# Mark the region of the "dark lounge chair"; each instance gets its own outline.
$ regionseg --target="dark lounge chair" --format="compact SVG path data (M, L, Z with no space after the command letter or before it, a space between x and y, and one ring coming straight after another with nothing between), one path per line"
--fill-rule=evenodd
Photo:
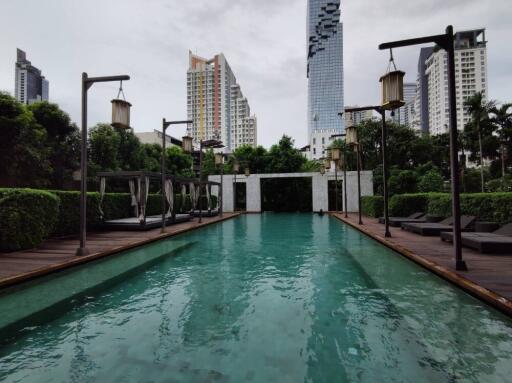
M422 217L424 217L424 213L418 212L416 212L407 217L389 217L389 225L393 227L400 227L402 223L406 222L409 223L418 223L427 222L425 218ZM384 224L385 224L385 220L384 216L379 218L379 223Z
M207 210L202 210L201 213L202 217L213 217L218 215L219 214L219 210L217 209L213 209L209 211ZM200 215L200 211L198 210L194 210L194 211L190 213L195 217L199 217Z
M503 254L505 253L512 254L512 223L509 223L491 233L483 232L469 232L461 233L462 244L463 246L477 250L482 253L493 254ZM452 242L453 240L453 233L445 232L440 234L443 241Z
M453 230L453 219L450 217L438 223L402 223L402 229L425 236L438 236L442 232L449 232ZM461 230L467 230L475 221L476 217L472 216L461 216Z

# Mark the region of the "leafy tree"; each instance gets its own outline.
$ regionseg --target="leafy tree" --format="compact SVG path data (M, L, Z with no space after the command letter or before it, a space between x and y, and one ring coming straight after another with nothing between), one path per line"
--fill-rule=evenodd
M442 192L444 189L444 183L443 178L439 171L435 170L436 169L431 169L422 176L420 178L418 184L418 192Z
M161 145L157 144L141 144L140 148L141 164L141 169L144 169L148 171L155 172L161 172L161 159L162 149Z
M183 151L181 147L176 146L172 146L166 149L166 165L167 171L171 174L183 177L193 177L194 175L192 168L193 160L191 155Z
M506 169L507 165L506 164L508 159L506 154L512 150L512 112L508 111L512 107L512 103L507 103L500 106L501 107L494 106L490 111L492 115L491 121L499 128L497 132L498 134L500 147L501 167L502 177L505 177Z
M90 157L89 165L91 171L88 176L94 177L97 171L112 171L119 170L121 167L118 159L119 147L121 140L117 131L111 126L107 124L98 124L90 130L89 135Z
M80 133L78 128L71 120L68 114L61 110L57 104L45 102L40 102L29 105L28 108L32 113L37 123L45 129L46 133L46 147L48 151L50 164L52 170L49 179L52 188L63 189L71 182L73 171L79 168L80 156Z
M300 171L306 160L299 150L295 148L293 139L289 136L283 135L278 144L271 147L268 153L269 160L267 166L267 173L291 173Z
M391 176L389 178L389 187L391 195L396 194L413 193L417 192L417 177L414 171L410 170L400 170L395 167L391 172Z
M48 158L49 151L45 144L47 136L45 129L37 123L31 111L24 105L5 92L0 92L0 185L8 187L23 187L27 186L38 187L48 187L48 176L52 170Z
M135 135L131 129L113 128L119 138L118 139L117 162L120 169L123 170L134 171L142 169L143 160L142 157L142 150L140 140Z
M481 177L481 191L484 192L484 179L483 160L484 156L482 136L485 132L486 137L492 137L493 130L493 126L490 122L489 118L489 114L495 106L495 102L493 101L486 102L482 92L477 92L467 99L463 104L472 117L472 120L470 124L466 125L465 129L468 134L468 138L472 138L472 134L476 134L478 141L479 151L480 157L479 157Z

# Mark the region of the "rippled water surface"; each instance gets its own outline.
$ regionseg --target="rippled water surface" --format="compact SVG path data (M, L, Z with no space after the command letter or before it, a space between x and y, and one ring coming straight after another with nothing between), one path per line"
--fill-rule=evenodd
M387 249L331 218L304 214L264 214L245 216L167 240L186 245L141 269L74 296L73 300L24 321L23 327L4 331L0 347L0 380L15 382L507 382L512 375L512 321ZM153 245L135 251L162 251Z

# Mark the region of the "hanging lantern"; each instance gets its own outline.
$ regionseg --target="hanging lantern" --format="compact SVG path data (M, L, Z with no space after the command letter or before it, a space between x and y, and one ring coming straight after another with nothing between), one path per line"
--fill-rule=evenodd
M186 153L192 153L193 149L193 141L192 137L188 136L183 136L182 139L182 150Z
M358 140L357 133L357 129L355 126L351 126L346 128L346 136L345 141L347 145L357 144Z
M397 70L394 61L393 56L391 51L389 64L387 73L380 78L382 99L381 105L384 110L393 110L401 107L405 105L403 87L403 79L405 75L405 72ZM391 65L392 63L395 71L391 71Z
M240 169L240 165L239 165L238 161L235 160L234 164L233 165L233 172L237 174L238 174Z
M130 129L130 110L131 104L125 100L119 99L114 99L111 101L112 105L112 121L111 125L114 127L124 129Z
M324 175L326 170L324 166L321 166L319 172L320 170L320 174L323 175Z
M325 158L324 161L324 168L326 169L330 169L331 167L331 160L329 158Z
M246 167L245 170L245 176L248 177L250 176L250 171L249 167Z
M334 161L339 161L341 157L341 152L340 148L336 147L334 148L332 148L331 152L333 162Z
M125 100L124 92L122 88L122 82L121 80L119 91L116 99L111 100L112 106L112 121L111 126L122 129L130 129L130 112L131 104ZM123 99L120 98L121 94L122 94Z
M215 153L215 165L222 165L223 163L223 154L221 153Z

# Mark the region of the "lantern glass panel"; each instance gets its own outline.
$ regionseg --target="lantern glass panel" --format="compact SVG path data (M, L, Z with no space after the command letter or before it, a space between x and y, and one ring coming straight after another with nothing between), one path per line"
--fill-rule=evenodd
M233 171L236 173L238 173L240 169L240 167L239 163L235 162L233 165Z
M381 96L382 94L381 106L386 110L393 110L405 105L403 91L403 80L405 73L402 71L392 71L382 76L380 80L381 84Z
M330 169L331 167L331 163L330 159L326 158L324 161L324 165L325 169Z
M193 141L192 137L188 136L184 136L183 138L182 136L182 148L185 153L192 153Z
M325 170L326 170L323 166L321 167L320 168L320 174L323 175L325 174Z
M111 125L117 128L126 129L130 129L130 110L131 104L124 100L119 99L115 99L111 101L112 105L112 121Z
M341 151L340 148L333 148L331 152L332 154L332 160L336 161L340 160L341 155Z
M358 138L357 135L357 129L353 126L346 128L346 144L353 144L357 143Z
M215 156L215 164L217 165L221 165L223 162L223 154L221 153L216 153Z
M245 168L245 176L248 176L246 177L250 176L250 170L247 166L247 168Z

